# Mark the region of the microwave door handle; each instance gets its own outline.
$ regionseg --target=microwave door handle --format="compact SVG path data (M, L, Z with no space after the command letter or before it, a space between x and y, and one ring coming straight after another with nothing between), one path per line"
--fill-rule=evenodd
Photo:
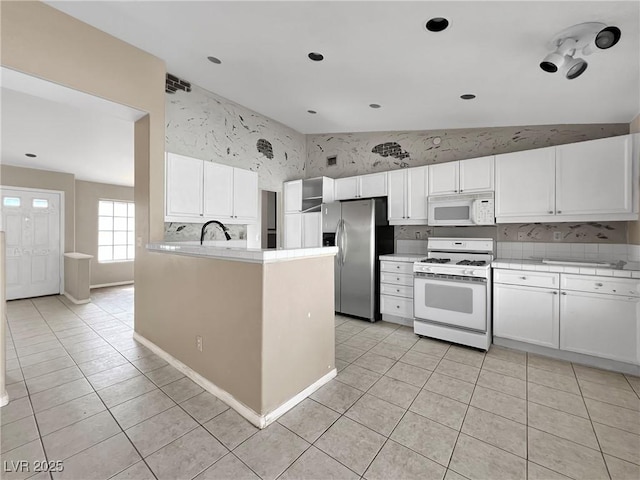
M478 204L478 200L474 200L471 202L470 213L470 219L471 223L475 225L477 223L476 220L476 212Z

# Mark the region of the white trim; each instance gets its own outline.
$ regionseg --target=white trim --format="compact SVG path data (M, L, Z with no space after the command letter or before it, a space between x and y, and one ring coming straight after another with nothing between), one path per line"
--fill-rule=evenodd
M63 292L63 295L73 303L78 305L90 303L92 299L88 298L90 299L79 300L75 298L67 292Z
M90 285L90 289L102 288L106 287L119 286L125 285L134 284L134 280L129 280L131 281L126 281L114 282L102 284Z
M166 352L149 340L138 333L134 331L133 338L148 348L193 381L228 405L247 420L258 428L263 429L336 376L337 372L335 368L308 387L272 411L264 415L261 415L235 398L228 392L219 387L189 367Z
M7 391L5 390L0 396L0 407L2 407L8 404L9 402L9 396Z
M66 231L65 216L65 192L60 190L45 189L26 187L18 187L7 185L0 185L0 195L3 190L13 190L33 192L41 192L51 194L58 194L60 197L60 207L59 246L60 251L59 270L59 294L64 294L65 287L64 282L64 253L66 253L65 236ZM0 231L2 228L2 221L0 215Z
M636 376L640 376L640 366L608 359L573 352L535 345L524 342L493 336L493 344L546 356L557 359L586 365L602 369L620 372Z

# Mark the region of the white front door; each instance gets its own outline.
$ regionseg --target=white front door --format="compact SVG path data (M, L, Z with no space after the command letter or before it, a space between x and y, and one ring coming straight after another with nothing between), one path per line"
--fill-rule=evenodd
M61 261L60 234L61 197L59 193L24 189L3 188L1 190L2 202L2 225L5 232L6 244L6 288L7 300L40 296L61 293L60 265Z

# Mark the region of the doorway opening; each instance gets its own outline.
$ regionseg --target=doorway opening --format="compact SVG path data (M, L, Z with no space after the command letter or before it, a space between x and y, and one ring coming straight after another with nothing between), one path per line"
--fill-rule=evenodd
M278 226L277 203L277 192L273 191L261 190L261 197L262 210L261 221L262 228L261 237L261 248L276 249L278 242Z

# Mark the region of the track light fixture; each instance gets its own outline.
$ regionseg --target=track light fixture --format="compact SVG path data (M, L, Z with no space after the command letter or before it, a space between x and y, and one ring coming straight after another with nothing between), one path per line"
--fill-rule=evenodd
M556 34L549 44L549 48L554 50L546 56L540 64L540 68L544 71L550 73L561 71L564 77L570 80L578 77L587 69L588 63L583 59L575 56L576 54L589 55L593 53L596 48L604 50L612 47L620 40L621 32L619 28L614 26L608 26L602 23L594 22L589 22L570 27Z

